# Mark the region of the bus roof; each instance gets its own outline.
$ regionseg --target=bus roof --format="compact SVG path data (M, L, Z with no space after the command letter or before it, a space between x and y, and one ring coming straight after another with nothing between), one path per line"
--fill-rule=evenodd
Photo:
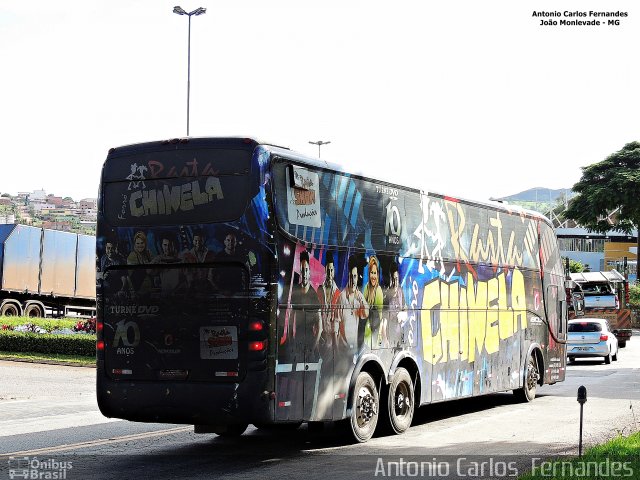
M235 136L237 137L184 137L140 143L126 145L109 149L110 158L153 150L161 146L169 145L193 147L220 146L260 145L275 154L307 166L339 172L348 173L340 165L320 159L310 157L294 151L286 147L267 142L260 141L252 137ZM467 198L453 197L433 191L429 191L397 184L368 175L364 172L350 174L357 178L368 179L392 186L399 187L406 190L428 194L458 202L482 206L512 214L519 214L540 219L551 225L551 221L544 215L539 212L523 208L519 206L486 200L472 200Z
M350 174L354 177L367 179L408 190L425 194L430 194L439 197L444 198L463 203L483 206L508 213L515 213L541 219L551 225L551 221L544 215L539 212L531 210L515 205L506 204L501 202L472 200L465 198L453 197L440 193L397 184L393 183L370 176L365 173ZM285 148L262 143L261 145L277 155L290 159L298 163L320 169L326 169L341 172L345 172L344 168L339 165L323 160L310 157Z

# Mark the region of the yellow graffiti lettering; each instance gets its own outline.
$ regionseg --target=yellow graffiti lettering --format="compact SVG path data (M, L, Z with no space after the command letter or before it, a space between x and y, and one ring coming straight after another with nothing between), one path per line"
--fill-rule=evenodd
M440 304L440 281L429 283L425 286L422 305L428 312L424 312L421 324L423 343L423 355L426 360L431 363L436 363L436 355L438 360L440 359L442 350L441 343L441 330L433 332L433 320L432 316L434 312Z
M499 304L498 318L499 336L502 341L514 335L514 319L513 310L508 309L507 302L506 276L501 274L498 278L499 294Z
M498 315L499 309L499 297L498 280L495 277L487 282L487 291L488 295L487 302L487 320L485 342L485 348L488 353L496 353L499 349Z
M460 289L459 300L459 327L460 349L460 360L466 360L470 357L469 345L470 341L469 330L469 315L467 305L467 297L465 289Z
M456 282L449 285L444 284L441 289L441 302L440 325L442 332L443 361L447 361L453 359L457 359L459 352L459 313L458 311L459 301L458 297L459 293L459 284Z
M466 287L460 285L457 281L450 284L438 279L426 285L423 292L421 329L423 341L423 358L432 364L459 359L474 362L477 355L484 351L490 354L498 352L500 347L500 340L506 340L527 326L526 313L526 296L524 276L519 270L513 269L510 292L507 288L506 272L501 272L491 280L474 282L473 276L468 273Z
M469 329L469 362L474 362L476 353L481 353L484 345L486 330L487 313L486 309L487 301L487 286L486 282L478 282L474 285L473 276L469 273L467 276L467 299L469 314L468 313Z
M526 293L523 273L516 269L513 271L512 282L512 290L511 295L512 303L512 307L514 311L514 327L515 331L520 330L527 328L528 324L526 312L527 309L526 304Z

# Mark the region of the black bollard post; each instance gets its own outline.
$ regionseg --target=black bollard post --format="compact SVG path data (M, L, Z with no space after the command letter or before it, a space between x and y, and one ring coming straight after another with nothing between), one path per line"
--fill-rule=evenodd
M580 404L580 417L579 440L579 456L581 459L582 453L582 442L583 420L583 406L585 402L586 404L587 398L587 391L585 386L579 386L577 394L577 400Z

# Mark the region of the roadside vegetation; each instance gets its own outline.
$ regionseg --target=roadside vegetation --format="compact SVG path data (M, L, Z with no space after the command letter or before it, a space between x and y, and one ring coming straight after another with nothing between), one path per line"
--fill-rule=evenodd
M621 435L601 445L594 446L586 451L581 458L577 457L553 459L541 463L531 472L519 477L520 480L535 480L539 479L552 480L566 480L578 478L589 479L622 478L637 478L640 473L640 431L626 437Z
M640 284L630 285L630 291L629 289L630 297L630 304L634 309L639 310L640 310Z
M95 328L95 319L51 319L27 317L0 317L0 359L16 359L25 361L62 363L84 365L95 364L95 345L96 341Z

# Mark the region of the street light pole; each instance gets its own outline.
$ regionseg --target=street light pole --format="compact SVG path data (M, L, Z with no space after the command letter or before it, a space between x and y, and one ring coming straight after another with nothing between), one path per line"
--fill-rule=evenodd
M321 153L320 149L322 145L330 144L332 142L330 141L325 141L319 140L315 142L313 141L309 141L310 144L313 144L318 146L318 158L321 158Z
M191 18L194 14L196 16L206 13L206 8L200 7L188 13L183 8L179 6L175 6L172 12L181 15L188 15L188 70L187 93L187 136L189 136L189 127L190 105L190 42L191 22Z

